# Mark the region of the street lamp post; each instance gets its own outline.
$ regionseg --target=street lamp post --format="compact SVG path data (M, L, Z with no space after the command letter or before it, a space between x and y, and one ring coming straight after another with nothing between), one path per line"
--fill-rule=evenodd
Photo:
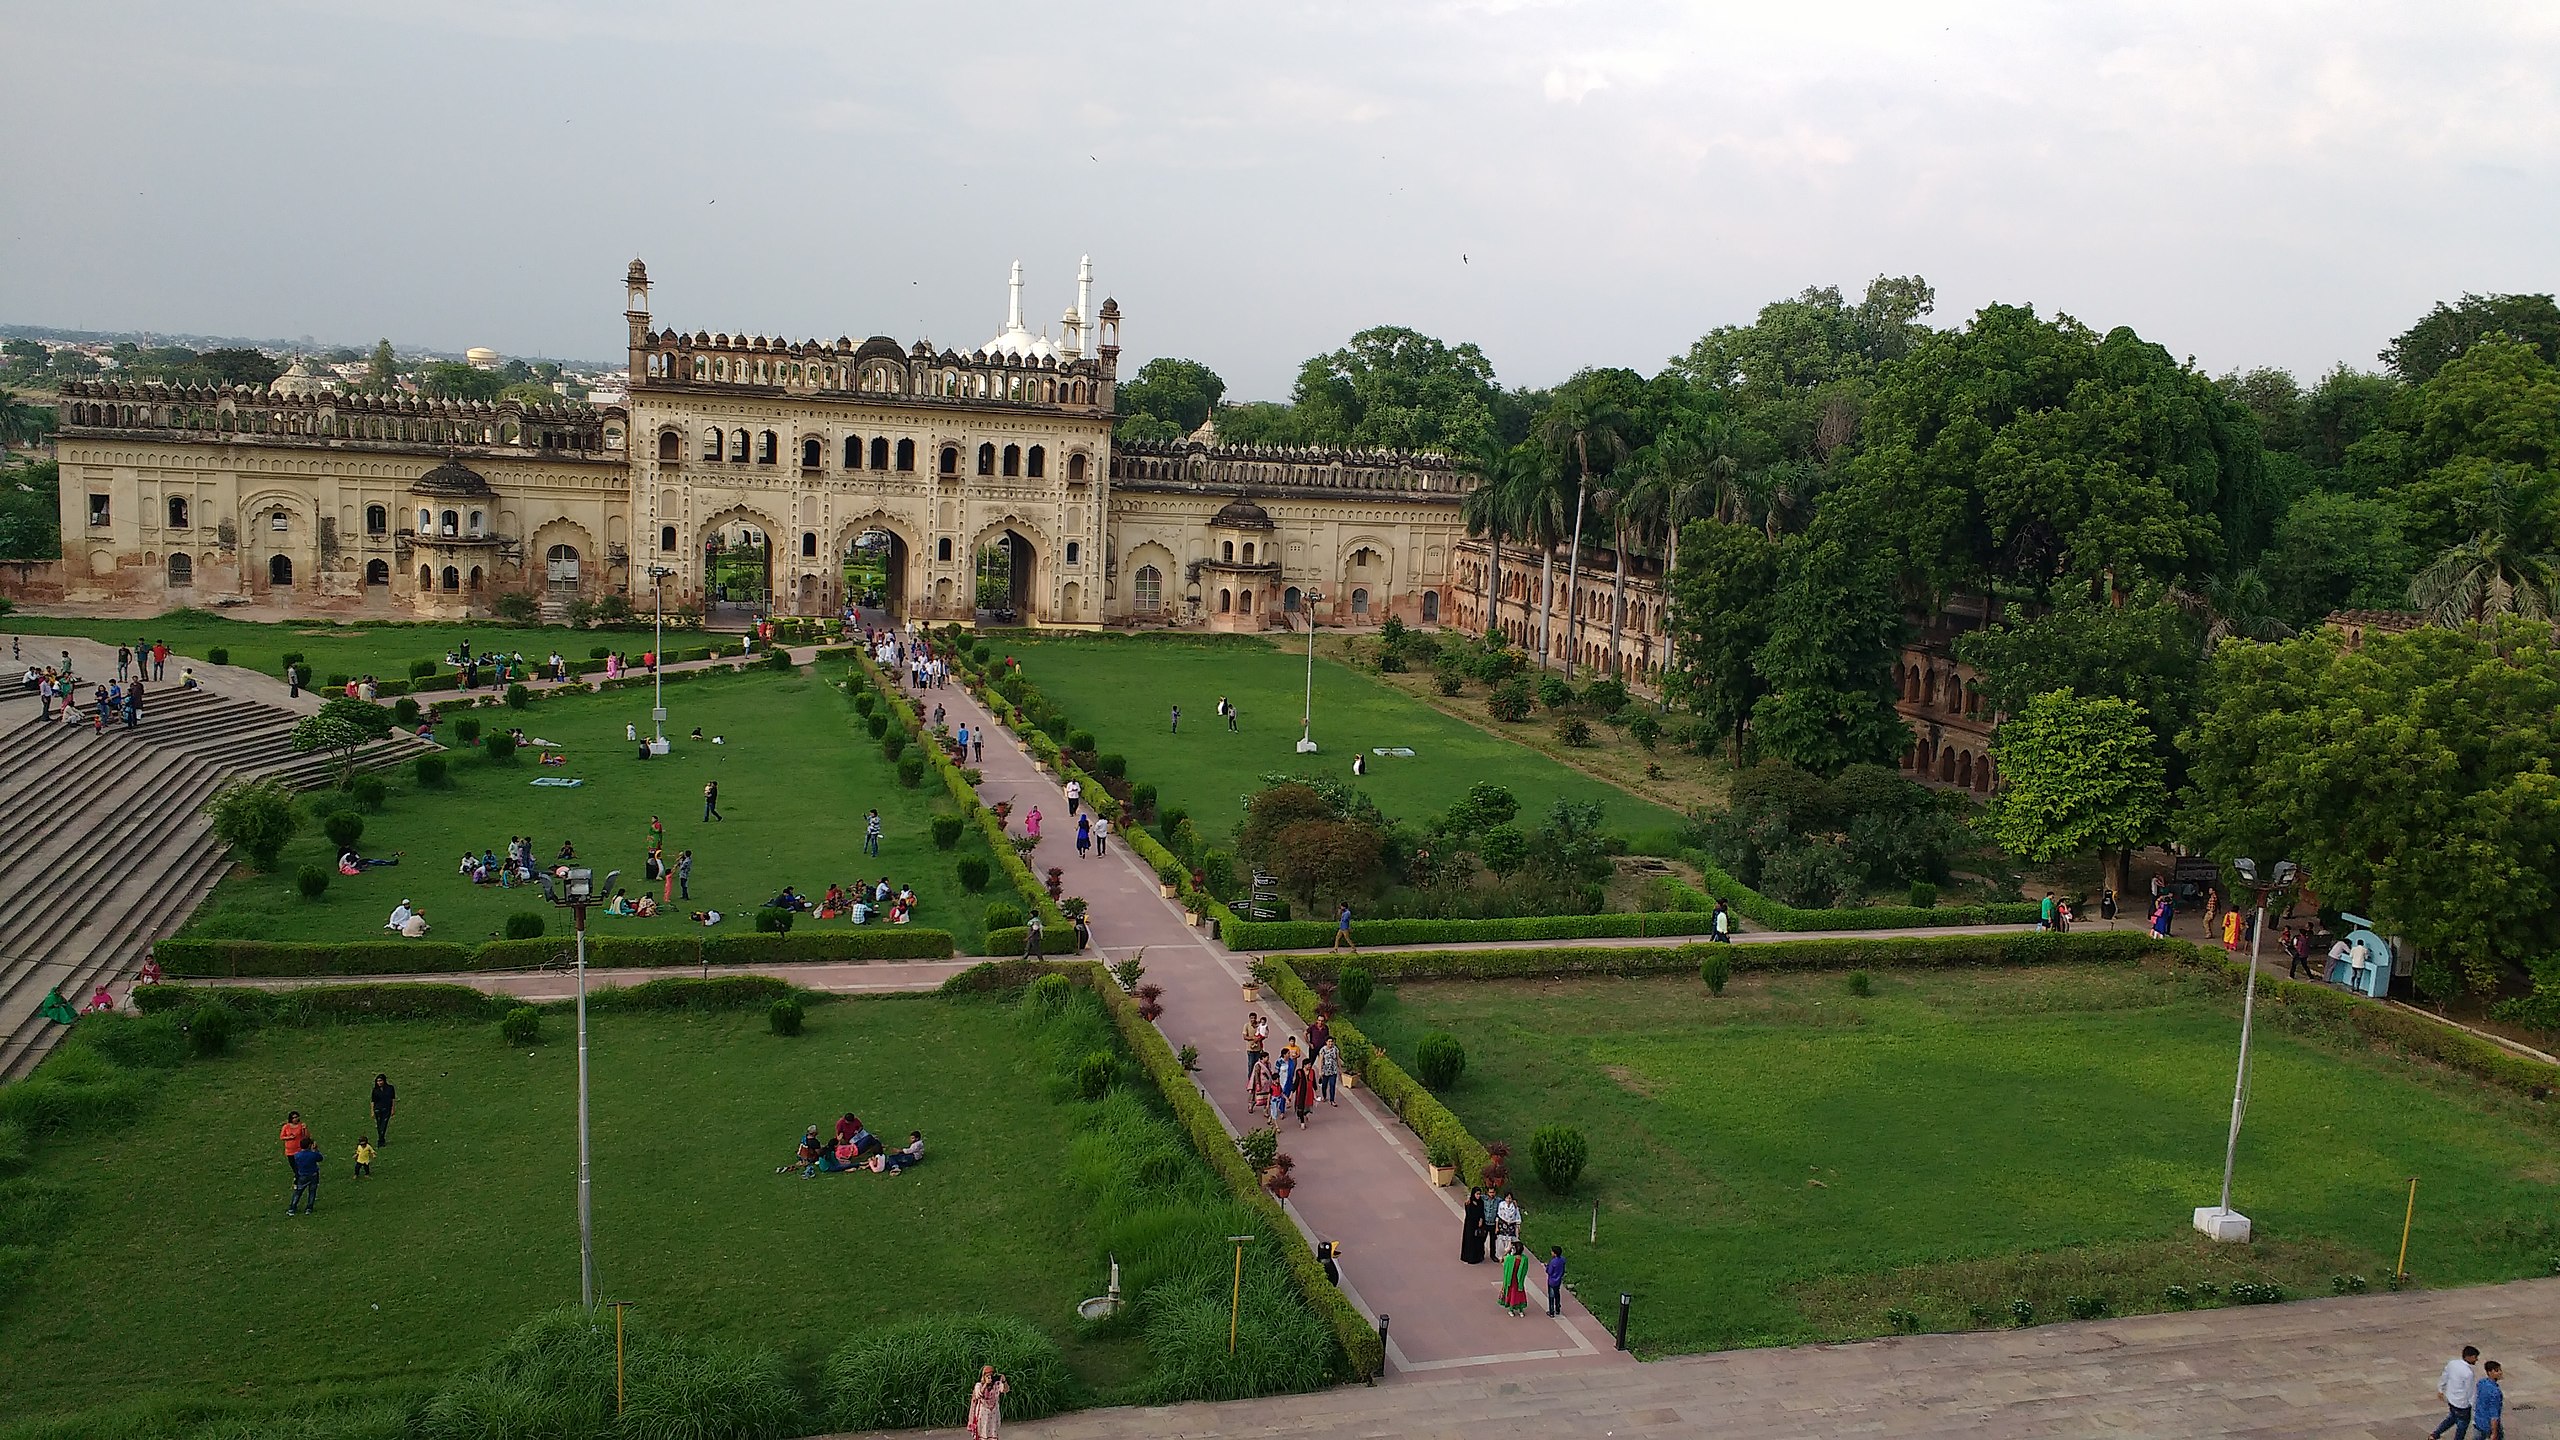
M2256 888L2256 897L2241 1035L2220 1200L2217 1206L2196 1208L2193 1217L2194 1228L2218 1241L2245 1242L2251 1238L2251 1220L2230 1208L2237 1142L2243 1119L2248 1085L2255 996L2265 915L2269 896L2290 886L2299 874L2293 861L2278 861L2262 884L2258 865L2253 859L2239 858L2231 862L2244 883Z
M653 668L653 726L655 738L654 751L663 752L665 745L664 731L666 712L663 702L663 672L666 662L663 640L663 580L676 573L669 568L652 565L648 573L655 583L656 601L656 636Z
M585 950L586 912L599 893L591 869L575 868L561 874L562 892L554 901L572 910L574 919L576 976L578 1175L577 1188L580 1240L581 1306L592 1310L596 1302L591 1199L591 1135L589 1117L589 1055L586 1016ZM620 872L609 872L601 889L609 895Z
M1312 694L1312 670L1315 648L1317 617L1316 606L1326 598L1320 590L1308 589L1302 596L1301 602L1308 619L1308 637L1305 698L1302 713L1302 737L1296 748L1298 753L1305 754L1317 753L1319 747L1311 738Z

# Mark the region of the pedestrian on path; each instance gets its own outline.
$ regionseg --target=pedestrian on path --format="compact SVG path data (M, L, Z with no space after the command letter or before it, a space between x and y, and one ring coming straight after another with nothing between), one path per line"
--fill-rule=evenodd
M1306 1129L1315 1100L1317 1084L1317 1066L1313 1058L1300 1061L1296 1070L1292 1099L1296 1117L1302 1130Z
M370 1095L371 1109L377 1132L376 1145L387 1145L387 1130L392 1118L396 1102L396 1089L384 1073L377 1072Z
M1551 1253L1544 1266L1548 1299L1548 1314L1551 1318L1560 1317L1564 1277L1566 1269L1566 1261L1561 1246L1551 1246Z
M1523 1212L1512 1191L1504 1190L1496 1210L1496 1231L1500 1252L1506 1256L1518 1255L1521 1251L1520 1237Z
M1080 781L1071 778L1064 787L1064 793L1067 803L1069 816L1074 817L1079 813L1082 796L1082 786Z
M1336 935L1331 949L1335 951L1348 948L1357 956L1358 951L1352 937L1352 910L1347 902L1342 902L1338 907Z
M1527 1299L1525 1286L1528 1267L1527 1257L1515 1248L1503 1259L1501 1305L1515 1317L1524 1315Z
M1341 1057L1339 1048L1329 1035L1321 1044L1316 1057L1316 1078L1322 1098L1327 1105L1338 1105L1337 1088L1341 1070Z
M973 1440L996 1440L1001 1422L1001 1397L1010 1392L1006 1380L990 1365L983 1365L979 1379L973 1388L969 1404L967 1430Z
M881 852L881 843L883 832L883 824L878 811L874 808L868 812L865 827L864 849L867 855L878 856Z
M1039 808L1035 804L1027 813L1025 821L1025 834L1036 842L1040 837L1040 829L1043 817Z
M1107 852L1107 841L1111 828L1109 818L1096 812L1092 834L1095 856L1099 857Z
M1171 722L1170 727L1171 733L1178 735L1181 713L1179 705L1173 705L1171 709Z
M156 682L165 678L165 665L168 654L168 648L166 642L157 642L153 647L153 673L151 678Z
M1080 859L1088 858L1091 841L1091 832L1090 817L1079 815L1077 819L1075 846Z
M704 800L704 822L724 820L717 807L718 784L715 780L706 784L703 794Z
M1043 957L1043 936L1044 928L1040 916L1035 912L1029 917L1026 927L1026 937L1024 958L1036 959Z
M1711 942L1716 943L1732 943L1732 919L1726 903L1720 898L1715 901L1711 925Z
M1462 1262L1470 1265L1482 1263L1486 1258L1486 1229L1483 1211L1484 1193L1482 1187L1472 1187L1462 1209L1462 1239L1460 1257Z
M983 726L972 732L970 743L970 751L973 762L983 762Z
M1247 1062L1247 1072L1249 1083L1266 1057L1266 1045L1267 1025L1258 1014L1249 1012L1244 1026L1243 1039ZM1258 1098L1258 1093L1249 1093L1249 1099Z
M2500 1363L2493 1360L2485 1363L2482 1368L2483 1373L2475 1387L2473 1418L2474 1433L2481 1440L2504 1440L2502 1370Z
M688 848L680 853L676 866L676 874L680 900L690 900L689 884L693 863L693 854Z
M2472 1367L2481 1354L2476 1346L2465 1345L2458 1358L2447 1361L2440 1378L2438 1392L2448 1408L2448 1414L2431 1433L2431 1440L2438 1440L2450 1429L2453 1440L2463 1440L2473 1419L2476 1396L2476 1380Z
M117 680L121 682L130 678L130 671L134 653L131 647L120 645L117 654Z

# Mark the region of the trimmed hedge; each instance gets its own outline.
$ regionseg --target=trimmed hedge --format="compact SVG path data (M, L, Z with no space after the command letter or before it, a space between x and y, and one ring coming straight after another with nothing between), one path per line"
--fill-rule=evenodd
M1706 854L1692 850L1682 856L1696 866L1716 897L1724 899L1731 910L1769 929L1793 931L1895 929L1996 924L2035 924L2041 915L2037 903L1918 907L1906 906L1844 907L1801 909L1779 903L1743 885Z
M184 978L273 977L332 975L432 974L540 968L574 952L573 937L486 941L478 946L422 941L333 943L232 940L172 940L160 942L154 951L167 974ZM785 934L589 935L586 960L590 968L674 968L835 961L950 958L957 950L952 933L920 926Z
M2122 931L2063 934L2029 931L2012 934L1816 939L1751 942L1717 948L1730 957L1735 971L2028 966L2062 963L2131 963L2185 944L2153 940L2146 932ZM1383 952L1349 960L1381 980L1545 978L1584 975L1694 974L1709 946L1698 943L1677 946L1592 947L1522 950ZM1292 972L1321 980L1336 980L1340 968L1327 956L1292 957Z
M1660 911L1487 919L1396 919L1353 921L1354 944L1379 945L1578 938L1695 936L1707 933L1706 917L1696 911ZM1222 923L1222 937L1230 948L1250 950L1320 949L1331 945L1336 927L1329 921L1252 921L1239 918Z

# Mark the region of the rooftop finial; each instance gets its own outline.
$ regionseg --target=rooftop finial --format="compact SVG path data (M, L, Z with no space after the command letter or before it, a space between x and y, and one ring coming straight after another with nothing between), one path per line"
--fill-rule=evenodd
M1010 295L1009 312L1007 328L1009 332L1024 330L1024 321L1022 305L1022 263L1017 260L1012 263L1009 287Z

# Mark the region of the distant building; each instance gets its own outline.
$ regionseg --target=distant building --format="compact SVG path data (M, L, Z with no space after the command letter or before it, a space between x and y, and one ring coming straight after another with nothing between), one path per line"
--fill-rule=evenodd
M465 352L465 360L471 367L482 370L496 370L502 362L502 357L494 350L484 347L472 347Z

